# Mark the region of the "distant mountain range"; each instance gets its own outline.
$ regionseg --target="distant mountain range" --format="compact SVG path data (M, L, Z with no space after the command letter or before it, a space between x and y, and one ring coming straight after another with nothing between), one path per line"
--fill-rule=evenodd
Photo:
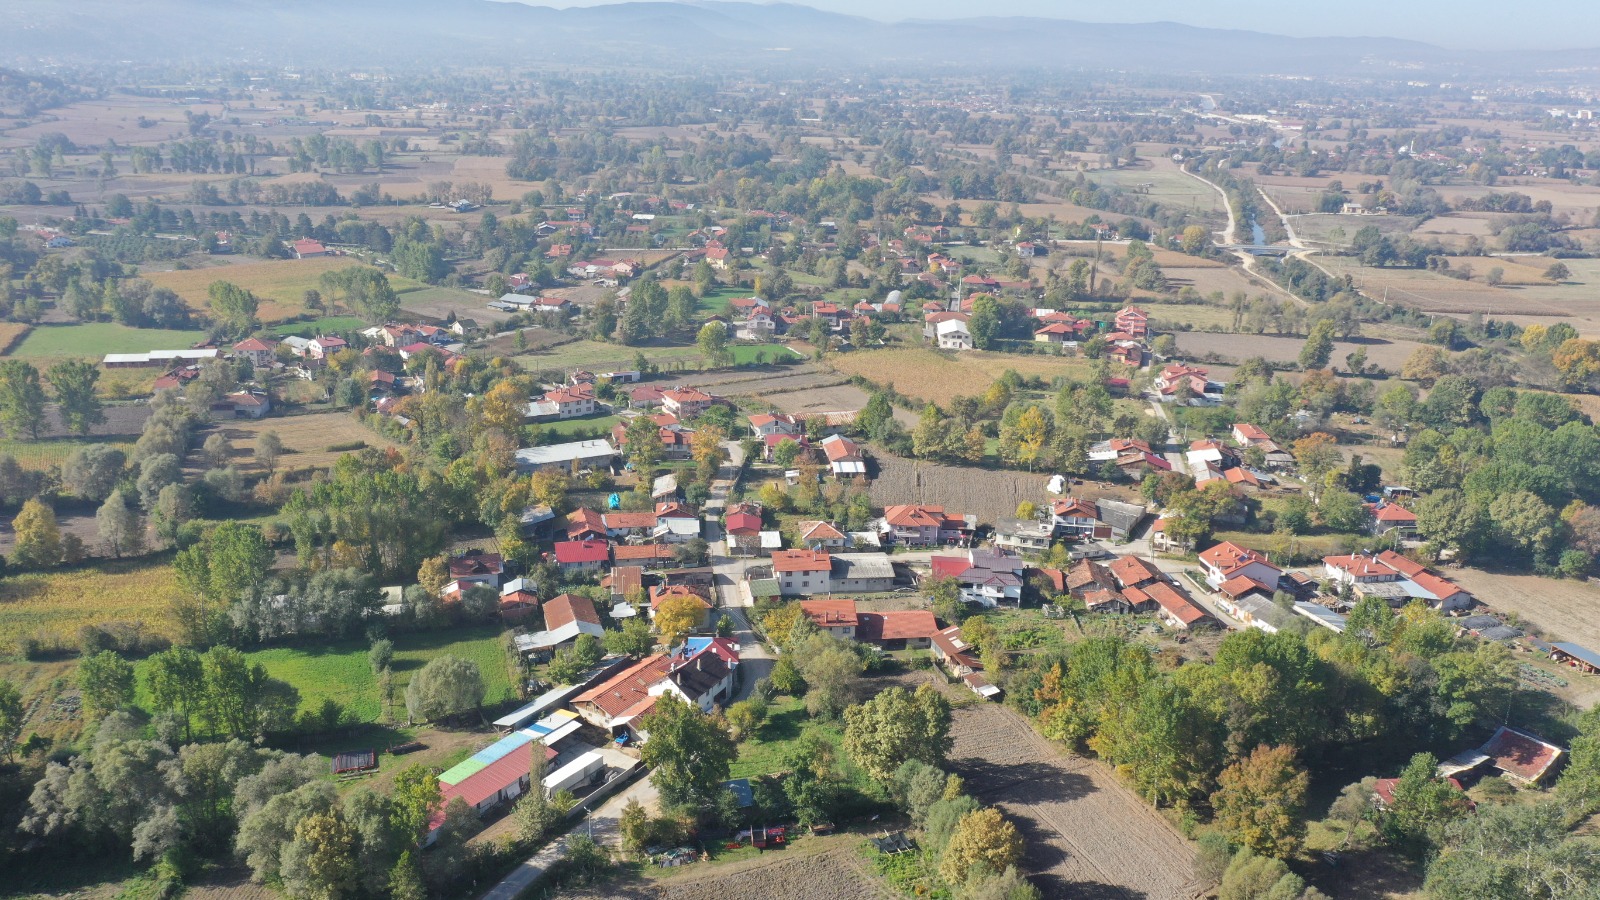
M0 0L0 61L30 69L47 62L118 61L239 62L316 67L417 67L569 63L610 69L630 66L669 67L689 74L730 65L818 65L882 72L971 72L1004 68L1122 70L1160 73L1346 75L1443 78L1498 72L1519 74L1600 66L1600 50L1533 54L1450 51L1415 41L1368 38L1293 38L1248 31L1201 28L1170 23L1104 24L1016 17L886 23L784 3L708 2L633 2L563 10L488 0Z

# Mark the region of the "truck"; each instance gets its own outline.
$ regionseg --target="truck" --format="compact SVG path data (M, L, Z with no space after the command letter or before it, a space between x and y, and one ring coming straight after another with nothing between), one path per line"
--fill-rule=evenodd
M604 757L597 751L588 751L545 777L544 782L546 796L551 797L563 790L572 790L590 783L604 770Z

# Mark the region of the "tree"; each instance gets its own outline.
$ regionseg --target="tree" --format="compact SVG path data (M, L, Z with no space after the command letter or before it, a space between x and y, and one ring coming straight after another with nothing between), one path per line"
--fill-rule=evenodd
M656 644L649 623L639 615L625 621L620 629L607 630L603 638L603 646L606 652L641 658L651 652Z
M78 667L78 681L86 721L98 721L113 711L131 705L134 699L134 670L131 664L114 651L103 650L82 660Z
M652 712L641 721L640 727L651 736L641 749L643 763L653 769L652 778L664 807L704 818L717 808L731 764L737 753L735 743L720 718L703 715L698 708L665 693L658 700Z
M388 879L389 895L390 900L427 900L427 891L410 850L403 851L389 872Z
M31 439L37 440L44 421L45 397L38 370L24 360L10 359L0 362L0 424L14 439L26 431Z
M118 490L112 493L98 511L96 517L98 535L103 546L117 559L124 553L137 554L143 546L143 525L137 512L129 506L122 492Z
M395 831L413 843L420 842L426 835L431 816L439 804L441 795L438 778L431 768L421 764L412 764L396 774L391 795L391 822Z
M1558 261L1553 263L1544 271L1543 276L1546 279L1555 282L1563 282L1569 280L1571 277L1570 269L1563 263Z
M43 567L57 565L63 558L63 545L61 535L53 509L35 497L26 501L13 521L15 546L13 557L16 562L28 567Z
M712 366L725 366L731 362L731 353L728 349L728 329L723 323L714 321L706 323L699 331L696 340L697 347L706 364Z
M518 801L513 810L521 832L522 841L536 846L545 838L563 813L552 807L545 785L545 780L548 773L548 763L543 742L535 741L531 746L529 789Z
M1293 454L1308 482L1319 485L1326 474L1339 464L1340 458L1336 440L1330 435L1319 431L1294 442L1292 446Z
M974 303L968 326L975 348L983 350L993 349L1000 330L1001 320L999 303L991 296L980 296Z
M1335 322L1330 319L1320 319L1312 326L1310 334L1299 355L1300 366L1306 370L1326 368L1334 347Z
M299 820L294 827L294 839L284 848L281 874L286 892L292 896L313 898L317 900L337 900L355 893L358 879L355 833L335 808L326 812L314 813Z
M564 503L567 495L569 479L563 472L552 469L542 469L531 476L529 490L530 494L537 503L548 507L554 511L559 511Z
M458 715L481 706L486 690L481 671L475 662L449 655L434 658L418 672L407 686L405 697L409 715L418 720L433 721Z
M625 446L627 458L640 479L640 485L644 490L649 491L651 477L664 452L664 446L660 435L661 429L651 416L640 415L633 418L628 424L625 431Z
M269 430L262 433L257 439L254 455L255 461L269 472L275 471L277 461L282 453L282 442L276 431Z
M1488 513L1496 531L1506 544L1543 562L1557 536L1556 527L1558 521L1555 509L1530 491L1513 491L1496 496L1489 502Z
M81 499L96 502L104 501L115 488L122 475L126 460L125 454L119 449L105 445L95 444L77 449L62 466L62 483L72 494Z
M8 680L0 678L0 754L8 763L14 760L15 751L25 720L25 711L20 692L14 684Z
M1569 833L1558 803L1544 802L1531 804L1485 804L1473 815L1458 815L1449 825L1443 848L1429 866L1425 885L1427 896L1441 900L1561 900L1600 896L1600 840Z
M1429 385L1442 376L1448 371L1444 352L1437 346L1419 346L1408 358L1401 368L1401 378Z
M255 330L259 323L256 318L259 301L250 291L226 281L215 281L208 286L209 306L228 335L243 336Z
M673 596L660 603L655 616L655 627L663 645L673 647L679 643L698 626L705 610L705 602L699 598L692 596Z
M906 761L914 759L930 765L942 763L951 746L949 702L932 686L924 684L914 694L898 687L885 690L863 703L845 710L844 748L854 761L875 778L887 782Z
M1450 820L1466 812L1470 801L1451 784L1437 776L1437 759L1430 754L1420 753L1413 756L1398 778L1393 791L1393 802L1389 805L1380 827L1385 838L1407 852L1419 854L1442 839L1443 830Z
M1291 872L1286 863L1279 859L1256 855L1247 849L1236 855L1224 873L1217 900L1310 900L1323 897L1319 892L1307 891L1303 879Z
M813 717L831 719L840 715L854 698L859 677L864 667L863 660L848 643L817 633L794 650L806 688L806 709Z
M95 386L100 374L98 367L88 361L78 360L69 360L57 364L50 369L46 377L55 392L60 420L70 430L86 436L95 425L102 424L105 420L100 401L95 392Z
M1212 795L1217 823L1234 842L1255 852L1275 857L1290 855L1298 850L1305 831L1302 813L1310 777L1297 762L1293 748L1286 746L1269 747L1261 744L1248 756L1227 767L1218 777L1219 790Z
M964 885L972 872L980 868L992 872L1002 872L1012 867L1020 860L1023 848L1021 835L1013 824L1006 820L999 810L992 808L983 808L961 816L945 850L939 869L942 878L953 885Z

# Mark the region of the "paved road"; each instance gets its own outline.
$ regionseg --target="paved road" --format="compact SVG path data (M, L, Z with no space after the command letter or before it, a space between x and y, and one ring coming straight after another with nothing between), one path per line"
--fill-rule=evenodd
M592 835L598 843L616 845L620 843L619 822L623 809L631 799L636 799L649 810L654 810L659 795L650 779L647 775L608 800L570 832L545 847L521 864L502 881L483 895L482 900L515 900L551 866L565 856L568 839L574 835Z

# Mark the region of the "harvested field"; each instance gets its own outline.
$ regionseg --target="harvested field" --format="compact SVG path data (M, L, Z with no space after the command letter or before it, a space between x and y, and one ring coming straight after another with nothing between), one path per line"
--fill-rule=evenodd
M1230 329L1233 325L1234 315L1230 309L1207 304L1166 304L1151 302L1142 302L1138 305L1150 313L1152 330L1159 332L1173 332L1175 324L1197 329Z
M1047 495L1045 489L1050 473L1031 473L951 466L910 460L875 450L870 493L875 505L914 504L941 505L954 512L976 514L980 521L988 522L1014 517L1017 505L1024 500L1038 502Z
M1443 574L1470 592L1482 603L1500 612L1514 614L1540 630L1549 640L1568 640L1590 648L1600 649L1600 588L1587 582L1527 575L1490 572L1471 568L1446 569Z
M0 356L10 355L12 351L31 331L32 326L24 323L10 322L0 323Z
M851 844L860 841L859 837L846 835L824 852L805 855L805 847L816 839L808 838L796 850L767 853L751 863L727 867L704 877L667 881L654 895L664 900L733 900L737 898L792 898L796 900L890 900L898 895L869 869Z
M1600 299L1580 284L1585 278L1578 267L1572 266L1575 281L1562 285L1539 284L1526 286L1492 287L1479 281L1462 281L1422 270L1364 267L1356 259L1339 257L1317 257L1318 263L1337 275L1350 274L1358 288L1370 297L1416 308L1426 312L1462 316L1480 313L1495 318L1517 320L1534 317L1548 325L1554 320L1567 320L1583 334L1600 334ZM1496 259L1470 259L1461 261L1483 274L1492 266L1514 271L1507 261Z
M951 764L965 779L969 791L983 803L999 806L1022 830L1027 846L1022 867L1046 897L1117 898L1190 898L1203 886L1192 883L1193 847L1100 763L1065 754L1035 733L1020 715L998 704L979 703L956 709L953 714Z
M173 290L194 310L208 309L208 288L214 281L225 280L249 290L261 300L257 318L269 324L305 314L304 292L309 289L320 289L321 274L363 264L354 257L319 257L302 260L280 260L268 262L251 262L178 271L141 273L153 284ZM391 282L397 290L420 286L415 282L391 276Z
M1227 297L1235 292L1259 293L1259 286L1234 267L1182 265L1178 266L1163 266L1163 272L1174 292L1188 286L1205 296L1220 291ZM1183 257L1187 261L1198 261L1190 257Z
M421 286L413 290L400 291L398 295L403 310L419 318L429 319L441 323L447 321L452 313L459 319L469 319L477 321L482 326L495 325L510 318L511 313L487 307L490 297L472 292L447 287Z
M1165 156L1143 158L1132 168L1096 169L1086 172L1087 177L1094 182L1119 187L1131 193L1149 197L1171 207L1188 210L1203 215L1225 216L1222 198L1192 178L1185 175Z
M1179 350L1187 356L1199 359L1212 354L1238 361L1258 355L1268 361L1295 362L1305 342L1303 337L1228 333L1189 332L1175 334ZM1359 348L1367 351L1368 363L1397 374L1406 360L1422 344L1406 340L1363 339L1362 341L1336 341L1329 362L1334 366L1344 370L1346 356Z
M284 449L277 464L280 469L296 470L330 468L340 456L355 450L332 450L328 448L361 443L368 447L384 449L394 447L394 443L361 424L346 413L328 412L277 418L227 420L216 424L196 439L196 449L187 461L189 468L203 468L199 447L212 431L220 431L230 443L229 457L233 464L246 471L260 470L253 456L259 436L268 431L276 431Z
M946 404L957 395L976 396L1009 368L1026 377L1040 376L1048 381L1057 377L1083 377L1087 370L1086 362L1077 359L1039 355L1022 355L978 351L956 354L918 347L851 352L831 357L828 364L845 375L859 375L879 385L894 384L899 392L925 401Z

